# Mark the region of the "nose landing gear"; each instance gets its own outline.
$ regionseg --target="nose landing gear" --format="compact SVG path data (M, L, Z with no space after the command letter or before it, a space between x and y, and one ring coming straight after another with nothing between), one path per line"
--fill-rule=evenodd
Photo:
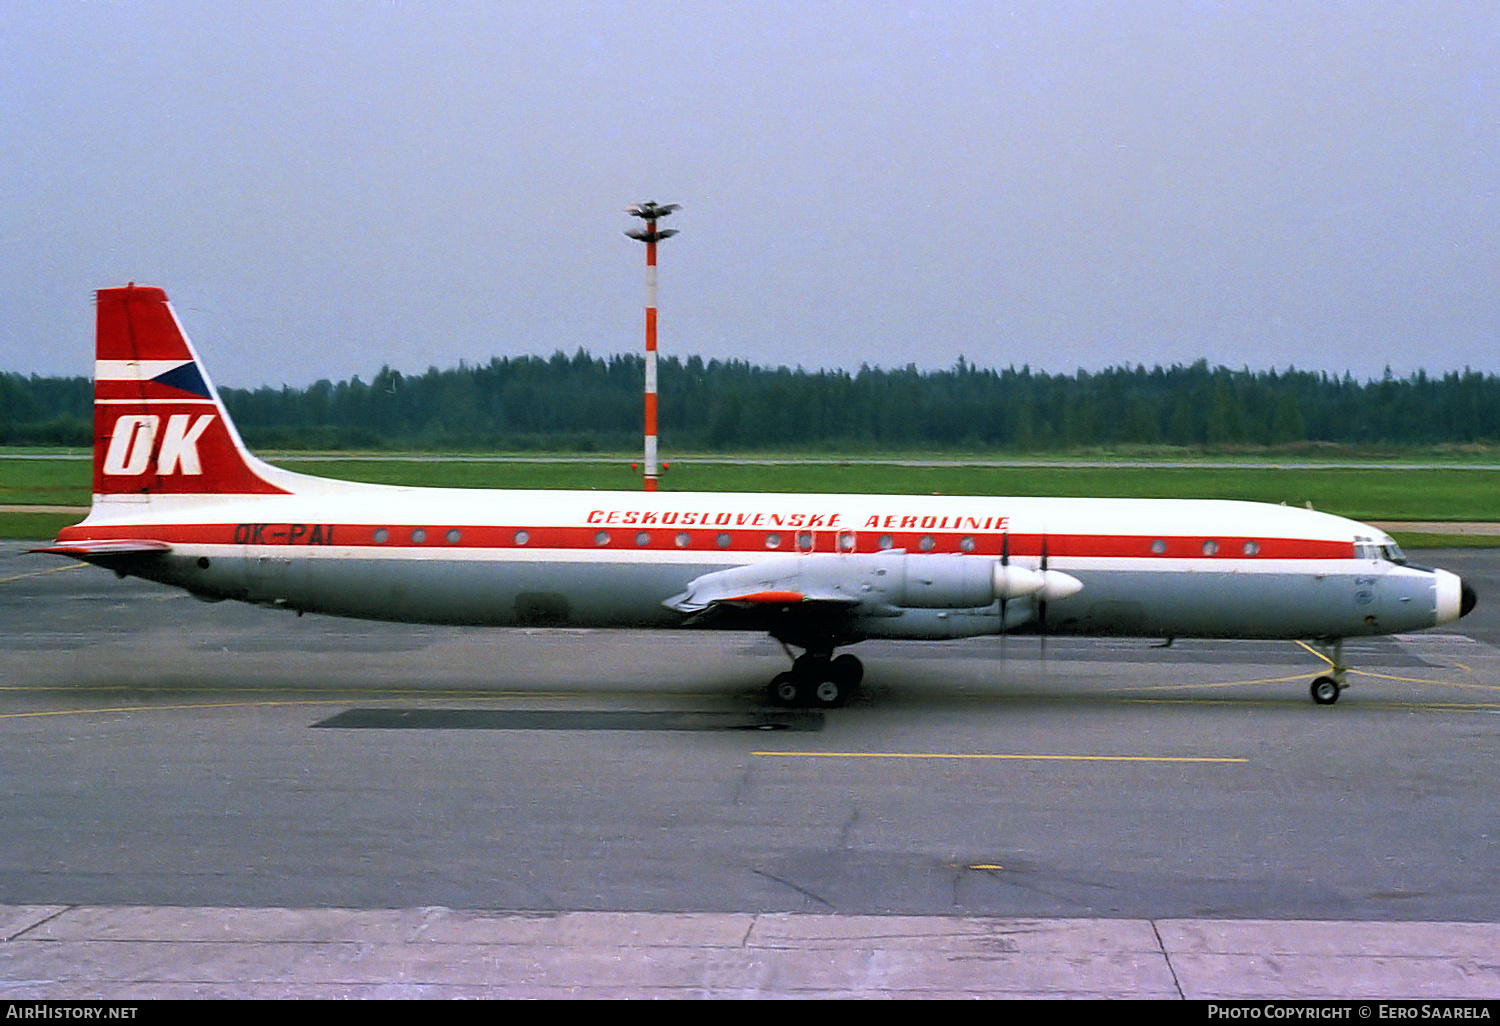
M1310 686L1310 694L1315 703L1321 705L1331 705L1337 701L1342 691L1347 688L1346 677L1348 668L1342 658L1343 638L1334 640L1331 644L1314 642L1319 652L1330 663L1330 674L1320 676L1313 680Z
M855 656L846 654L831 659L830 654L807 652L794 660L792 669L773 678L768 687L768 697L771 705L787 707L837 708L843 706L863 678L863 666Z

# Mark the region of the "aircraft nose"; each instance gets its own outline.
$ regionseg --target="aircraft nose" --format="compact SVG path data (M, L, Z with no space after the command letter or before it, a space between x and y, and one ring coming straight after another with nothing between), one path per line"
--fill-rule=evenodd
M1469 614L1473 609L1477 602L1477 595L1473 587L1466 583L1462 583L1461 586L1460 618Z

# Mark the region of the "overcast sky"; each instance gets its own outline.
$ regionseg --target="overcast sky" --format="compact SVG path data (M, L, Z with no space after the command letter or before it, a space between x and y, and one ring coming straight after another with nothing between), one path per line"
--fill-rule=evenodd
M164 286L220 384L303 384L392 366L409 372L508 354L640 349L643 247L623 237L626 204L647 199L682 203L661 256L662 351L810 367L1025 363L1052 371L1189 361L1379 373L1500 367L1500 4L1486 2L1000 2L605 3L3 0L0 20L0 369L49 374L90 373L93 289L133 281Z

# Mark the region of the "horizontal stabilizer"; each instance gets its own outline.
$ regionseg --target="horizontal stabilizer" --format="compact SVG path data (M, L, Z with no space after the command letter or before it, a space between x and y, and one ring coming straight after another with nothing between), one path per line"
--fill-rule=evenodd
M30 552L63 555L85 560L99 557L156 554L165 554L173 549L169 543L147 539L110 539L106 540L85 541L62 544L28 550Z

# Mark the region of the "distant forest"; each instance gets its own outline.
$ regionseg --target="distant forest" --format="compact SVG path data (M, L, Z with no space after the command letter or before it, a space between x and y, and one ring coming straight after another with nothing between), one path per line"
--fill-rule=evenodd
M1471 371L1363 381L1294 369L1256 372L1208 366L1130 367L1057 375L1021 369L983 370L962 360L950 370L860 368L858 372L793 370L695 358L661 360L659 382L663 450L669 451L976 450L1027 452L1095 447L1168 445L1195 448L1276 447L1312 443L1399 447L1500 442L1500 377ZM582 350L571 356L509 358L411 376L383 367L372 380L320 381L307 388L221 389L222 396L248 444L271 448L321 450L361 449L631 451L640 444L644 365L641 356L594 357ZM85 378L48 378L0 373L0 444L91 446L91 382Z

